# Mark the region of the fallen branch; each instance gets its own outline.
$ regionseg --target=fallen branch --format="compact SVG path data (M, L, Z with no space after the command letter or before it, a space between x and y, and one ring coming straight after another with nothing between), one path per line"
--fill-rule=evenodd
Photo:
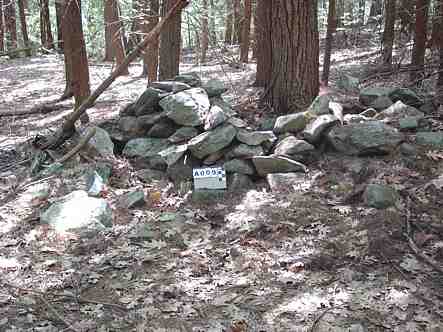
M91 138L95 135L96 131L95 127L92 127L86 134L83 138L81 138L77 145L71 150L55 162L61 163L65 162L71 158L76 154L88 143Z
M75 130L75 123L88 108L90 108L97 99L115 80L128 66L144 49L156 39L157 39L166 22L168 22L178 11L187 6L190 0L178 0L175 4L168 12L165 16L146 36L135 48L133 51L128 54L120 65L114 69L108 78L104 80L88 98L76 109L70 115L65 121L62 126L43 149L52 148L56 148L62 144L74 134Z

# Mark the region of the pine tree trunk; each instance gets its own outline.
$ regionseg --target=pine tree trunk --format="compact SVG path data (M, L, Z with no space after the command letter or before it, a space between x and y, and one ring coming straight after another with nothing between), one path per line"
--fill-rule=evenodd
M413 30L414 5L415 0L401 0L401 4L398 10L401 23L401 32L404 33L411 34Z
M372 17L379 16L377 15L382 15L382 13L383 5L382 0L372 0L369 16Z
M57 48L59 52L63 52L63 40L61 23L63 18L62 19L63 14L62 11L62 7L61 0L55 0L56 17L57 33Z
M255 86L264 87L270 84L272 68L272 1L268 0L257 0L257 9L256 7L257 22L261 23L256 25L257 59L257 69Z
M241 0L233 0L233 4L234 24L234 40L233 40L235 44L240 44L241 42L241 31L242 25L241 4Z
M131 25L130 32L128 40L128 48L129 52L131 50L139 43L140 39L141 26L142 22L138 16L140 15L141 11L141 0L132 0L132 12Z
M416 18L415 27L414 42L412 52L412 57L411 61L412 69L410 76L410 81L415 81L421 74L424 70L424 63L425 49L427 37L427 24L428 16L429 0L416 0Z
M337 9L337 27L339 28L343 28L344 24L344 20L345 8L344 0L338 0Z
M443 35L441 32L438 39L437 37L436 43L438 44L439 52L439 62L440 60L439 68L439 72L437 80L436 95L436 104L441 105L443 105ZM438 25L443 28L443 0L439 0L441 1L436 5L438 9L437 13L438 13L439 20ZM442 31L441 29L440 32Z
M365 13L366 1L364 0L359 0L359 23L360 25L364 25L365 21Z
M209 14L208 5L208 1L206 0L202 0L202 4L201 23L201 40L200 45L201 43L201 48L200 63L202 63L206 62L206 58L209 44L209 25L208 18Z
M217 36L216 17L217 13L216 12L216 8L214 2L214 0L210 0L209 19L209 41L210 45L215 46L217 45Z
M328 85L330 69L331 58L332 48L333 37L333 33L335 29L336 21L335 17L336 15L336 0L329 0L328 17L328 24L327 28L325 46L323 66L322 83L326 86Z
M27 56L31 56L31 52L27 28L26 17L24 4L24 0L18 0L19 13L20 19L21 29L25 50L26 57Z
M251 0L244 0L244 18L242 22L242 35L241 40L242 40L240 52L240 61L244 63L248 63L248 58L250 42L250 29L251 25L252 5Z
M4 0L3 2L4 6L3 11L4 9L4 15L5 25L8 36L7 42L9 43L8 48L8 50L13 50L17 49L17 40L16 19L16 15L15 4L14 0Z
M394 37L395 29L394 31L396 12L396 0L386 0L385 21L383 36L382 43L382 65L384 69L390 69L392 65L392 54L394 41L395 35Z
M172 18L166 23L160 35L159 66L159 79L162 80L171 79L179 74L181 35L181 10ZM163 0L162 15L164 16L168 11L174 5L175 1L173 0Z
M143 58L143 76L147 76L148 82L149 83L157 80L158 76L158 71L159 41L157 37L144 51ZM144 0L143 5L143 11L144 16L143 23L141 27L144 34L146 35L158 24L159 20L159 0Z
M42 46L47 49L51 49L54 48L53 42L53 38L51 28L50 16L49 11L49 1L47 0L40 0L40 24L41 42Z
M89 75L88 58L87 60L86 48L83 33L81 15L81 0L71 1L73 0L64 0L63 5L63 16L62 27L64 39L64 56L69 58L67 71L69 71L70 87L75 99L75 108L78 108L90 95ZM88 121L86 113L84 113L84 117L80 120L84 123Z
M227 16L226 14L225 34L225 44L230 45L232 44L233 24L233 0L226 0L226 8Z
M287 113L300 111L306 108L318 94L319 90L319 41L317 11L317 1L313 0L308 1L290 0L274 0L272 4L272 69L269 102L278 113Z
M0 0L0 52L4 52L5 51L4 42L4 32L3 15L3 0Z

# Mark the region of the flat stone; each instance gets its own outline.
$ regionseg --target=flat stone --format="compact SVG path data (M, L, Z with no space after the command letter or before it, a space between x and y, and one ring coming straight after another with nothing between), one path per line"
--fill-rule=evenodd
M328 114L324 115L321 115L317 117L312 121L308 123L306 127L303 131L302 135L305 140L312 144L315 144L319 142L324 134L330 129L334 126L340 124L340 121L335 115Z
M270 155L272 156L256 156L251 159L255 167L258 174L264 176L270 173L278 173L301 172L306 172L307 170L306 166L301 163L282 156Z
M188 142L188 147L194 156L201 159L226 147L232 142L234 138L237 133L237 129L230 124L220 126L211 131L208 131L197 136L192 139Z
M238 173L242 174L251 175L255 174L255 170L254 167L250 161L241 159L234 159L225 163L224 166L225 171L229 173Z
M297 133L302 131L306 126L310 117L304 112L301 113L297 113L278 117L276 120L273 131L277 134L288 133L286 132L293 133Z
M415 117L420 118L424 117L424 113L413 107L405 104L401 101L398 101L392 105L388 108L376 115L376 120L382 120L384 119L388 121L393 121L408 117Z
M192 127L180 127L174 134L169 137L168 136L168 141L172 143L179 143L187 141L196 136L200 133L199 132L196 128Z
M144 115L152 113L159 111L159 102L164 95L165 95L165 91L153 88L147 88L143 93L138 99L133 106L135 115L138 116Z
M239 158L245 158L255 156L259 156L264 155L264 151L262 147L260 145L252 146L245 144L240 144L227 153L226 156L228 159Z
M176 81L156 81L151 83L150 82L150 87L162 90L168 92L178 92L186 90L191 88L191 86L185 83Z
M274 152L274 154L279 155L289 155L289 156L293 155L310 153L315 150L314 146L304 140L298 139L293 136L288 136L276 145Z
M160 151L164 149L169 145L168 141L164 139L154 138L137 138L131 140L126 144L122 154L127 157L150 157L156 155Z
M273 143L278 139L272 131L249 131L245 129L240 129L237 134L236 136L237 140L248 145L255 146L259 145L265 142Z

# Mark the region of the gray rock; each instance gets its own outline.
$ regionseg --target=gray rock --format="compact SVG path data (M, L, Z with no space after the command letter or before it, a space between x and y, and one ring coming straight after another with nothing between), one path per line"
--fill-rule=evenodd
M177 162L184 154L187 150L187 146L188 145L185 144L181 145L173 145L165 149L160 151L158 154L165 162L168 166L169 166Z
M393 101L387 96L380 96L374 100L370 106L378 111L384 110L392 105L393 105Z
M135 116L135 111L134 107L135 103L130 103L126 105L120 110L120 116Z
M224 148L226 149L223 149L211 154L204 159L203 162L204 165L212 165L214 164L225 156L226 153L229 153L229 150L226 150L229 148Z
M436 132L420 132L416 134L416 143L420 145L430 146L436 148L443 148L443 131L438 131Z
M266 142L273 143L278 139L272 131L249 131L245 129L240 129L238 132L236 137L238 141L239 141L248 145L254 146L259 145Z
M401 101L409 106L418 107L422 106L424 102L415 92L407 88L397 88L389 94L389 98L394 102Z
M192 87L197 87L201 86L201 81L200 77L195 73L191 72L189 73L178 75L174 78L174 81L186 83Z
M347 91L357 91L358 89L359 83L359 79L350 75L344 74L340 74L336 84L338 88L343 89Z
M276 119L276 117L267 117L265 116L258 121L259 129L263 131L272 131L275 125Z
M147 115L137 117L137 120L139 124L139 126L145 130L149 130L153 125L165 119L167 119L166 112L157 112L159 113L154 113Z
M246 144L240 144L231 150L226 154L226 158L230 159L237 158L245 158L255 156L259 156L264 155L264 151L262 147L259 145L255 146L251 146Z
M433 100L426 100L422 106L420 106L419 110L425 114L430 114L436 111L437 109L437 107Z
M166 111L166 115L176 123L185 126L198 126L203 124L210 109L210 105L208 97L205 91L200 88L192 88L163 98L160 102L162 109Z
M167 138L176 132L177 128L177 125L171 120L167 119L163 119L158 122L151 127L147 134L148 137L163 138Z
M358 123L340 127L334 127L327 135L328 140L336 150L347 155L354 155L387 154L391 152L404 140L404 136L394 128L379 121L369 121L364 123Z
M52 204L40 217L40 221L53 227L57 232L74 231L99 231L112 226L112 211L108 203L104 199L91 197L85 191L79 190L71 193L65 196L58 201Z
M344 122L343 111L343 107L340 103L331 101L330 103L329 101L329 111L339 119L342 124Z
M399 126L400 130L406 130L417 129L420 125L420 119L423 117L406 117L399 120Z
M156 81L151 83L150 82L150 87L162 90L168 92L178 92L186 90L191 88L191 86L185 83L176 81Z
M145 204L145 195L143 191L144 190L137 190L125 194L121 197L118 200L119 204L125 208L130 209L136 207L141 206Z
M251 175L255 174L255 170L254 167L250 161L241 159L234 159L225 163L224 166L225 171L229 173L237 173Z
M365 88L360 91L359 100L363 105L368 106L372 105L375 100L380 97L389 97L389 96L395 89L396 88L386 87L368 87L370 88Z
M312 115L318 116L320 115L329 114L329 109L330 99L328 95L318 95L314 100L309 107L307 111Z
M110 136L107 131L99 127L95 127L96 132L94 136L90 139L88 143L88 147L94 151L94 152L103 157L114 157L114 145L112 141Z
M272 156L256 156L251 159L256 169L258 174L262 176L266 175L270 173L277 173L300 172L306 172L307 170L306 166L298 162L282 156L270 155Z
M222 94L227 91L227 89L223 81L216 79L212 79L205 82L202 86L202 87L207 93L209 97L218 97Z
M286 155L290 156L294 155L311 153L311 152L315 151L315 147L309 143L304 140L300 140L293 136L288 136L278 143L275 148L274 154L279 155Z
M398 101L392 105L388 108L376 115L376 119L378 120L395 121L407 117L423 117L424 115L422 112L411 106L405 104L401 101Z
M308 123L308 124L302 133L303 138L307 141L312 144L318 143L321 139L324 134L334 126L340 124L340 121L335 115L327 114L319 116L312 121Z
M235 116L237 113L227 101L220 97L213 97L209 99L212 106L217 106L223 109L224 113L229 117Z
M220 106L212 105L210 109L208 114L205 120L204 130L211 130L225 122L228 118L228 117Z
M164 172L147 168L149 169L142 169L137 171L136 174L137 177L144 182L149 183L156 180L161 180L165 178L165 174Z
M203 133L195 137L188 142L188 147L194 156L201 159L226 147L231 143L237 133L237 129L231 125L223 125L216 128L214 130Z
M173 135L168 138L168 141L172 143L179 143L187 141L192 138L198 135L200 133L199 132L196 128L192 127L182 127L176 131Z
M232 125L237 128L243 128L247 127L247 123L243 120L239 118L235 117L232 117L228 119L227 122L228 123Z
M367 206L372 207L379 209L383 209L392 206L394 206L396 202L399 198L399 196L396 190L386 185L374 184L369 184L364 191L363 196L364 201Z
M168 176L175 184L194 179L193 178L193 168L199 166L199 161L192 156L188 153L180 158L177 162L173 164L168 166L166 172Z
M305 173L272 173L266 175L266 179L271 191L276 192L299 191L309 189L310 184Z
M408 156L418 155L417 154L417 149L414 145L407 143L402 143L400 146L400 151L403 155Z
M122 154L127 157L152 157L160 151L164 149L169 145L168 141L164 139L154 138L137 138L131 140L126 144Z
M125 133L129 134L131 136L135 137L143 133L143 130L139 123L136 116L123 116L119 118L119 129Z
M253 182L249 176L244 174L237 173L227 174L228 182L228 190L232 192L235 191L235 192L247 190L251 188L254 186Z
M164 95L165 95L165 91L153 88L147 88L144 93L140 96L133 106L135 115L138 116L144 115L152 113L159 111L159 102Z
M288 132L293 133L297 133L303 130L306 126L310 117L304 112L300 112L302 113L297 113L278 117L276 120L273 131L277 134L287 133Z

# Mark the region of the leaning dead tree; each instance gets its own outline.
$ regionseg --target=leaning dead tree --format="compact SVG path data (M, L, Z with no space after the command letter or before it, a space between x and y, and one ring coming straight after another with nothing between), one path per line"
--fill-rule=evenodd
M190 0L177 0L173 7L171 8L163 18L146 36L135 48L135 49L126 56L121 64L117 67L114 70L92 93L84 102L67 117L62 126L54 135L42 149L44 150L50 148L52 149L58 147L71 137L75 132L75 123L86 110L92 106L97 99L127 68L130 63L135 59L151 44L158 38L163 27L172 17L189 4Z

